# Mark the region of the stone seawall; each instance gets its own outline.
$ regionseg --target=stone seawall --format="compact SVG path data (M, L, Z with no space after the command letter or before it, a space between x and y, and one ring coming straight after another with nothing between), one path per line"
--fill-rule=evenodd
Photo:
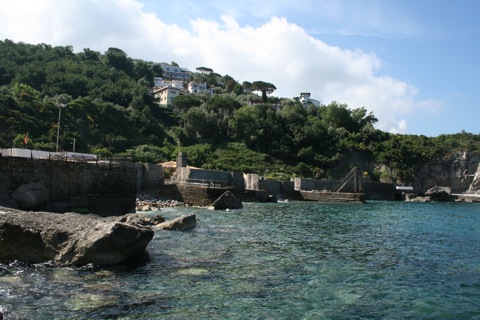
M28 186L34 184L43 189L30 194L34 198L40 196L40 207L30 209L60 212L69 211L76 208L85 208L94 213L109 214L123 214L135 211L135 202L137 190L139 168L131 164L104 164L18 158L8 157L0 157L0 205L13 208L20 208L19 202L11 195L20 188L28 190Z
M386 200L390 201L395 200L396 188L394 184L390 183L373 182L369 181L364 181L362 185L365 192L366 200ZM295 186L295 190L314 191L331 191L340 184L340 180L318 180L312 179L294 178ZM354 192L354 186L352 181L348 182L342 190L342 191L347 193Z
M223 194L227 191L232 191L236 197L242 200L246 200L242 197L243 189L236 189L231 187L221 188L213 188L203 185L196 185L179 183L175 184L162 185L153 192L152 195L160 199L169 199L181 202L189 206L198 206L205 207L209 206Z

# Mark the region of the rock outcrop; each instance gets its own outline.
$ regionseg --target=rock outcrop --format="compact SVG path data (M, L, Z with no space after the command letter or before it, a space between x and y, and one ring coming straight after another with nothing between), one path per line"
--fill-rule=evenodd
M480 164L479 164L475 174L472 182L468 190L468 193L475 194L480 194Z
M415 169L415 178L414 189L420 192L423 192L435 186L448 186L452 189L452 193L462 193L468 190L472 182L475 171L480 163L480 153L458 152L452 154L446 158L431 162Z
M196 226L196 218L195 214L191 214L193 215L182 215L181 217L174 219L166 221L165 222L154 225L154 227L162 230L181 231L186 231L194 229Z
M429 197L430 201L445 202L450 202L455 200L452 196L450 187L435 186L425 192L425 196Z
M85 265L90 263L104 266L118 264L145 253L146 247L154 235L153 230L138 223L135 219L128 221L123 217L101 217L94 215L85 215L74 213L61 214L46 212L28 212L4 208L0 208L0 260L18 260L33 263L39 263L51 261L57 264Z
M210 205L209 209L220 210L238 209L242 209L243 208L243 204L242 203L239 199L235 197L231 191L226 191L216 200Z

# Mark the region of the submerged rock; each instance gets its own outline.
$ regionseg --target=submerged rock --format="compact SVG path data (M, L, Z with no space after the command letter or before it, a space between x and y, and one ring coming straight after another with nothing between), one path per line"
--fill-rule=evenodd
M114 265L143 254L146 247L154 235L153 230L140 224L131 218L129 223L124 217L101 217L94 215L85 215L74 213L27 212L13 209L0 208L0 260L18 260L33 263L38 263L50 261L60 264L85 265L91 263L97 265Z

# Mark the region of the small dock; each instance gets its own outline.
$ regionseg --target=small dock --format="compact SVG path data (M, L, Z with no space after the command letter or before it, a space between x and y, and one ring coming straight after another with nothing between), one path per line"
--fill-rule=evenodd
M299 190L301 200L307 201L328 202L351 203L365 203L367 198L363 189L361 176L356 166L340 181L340 183L332 190ZM342 192L346 185L353 180L353 192Z
M365 203L365 193L352 193L324 191L318 191L312 190L314 191L300 191L301 198L305 201L329 202L344 203Z

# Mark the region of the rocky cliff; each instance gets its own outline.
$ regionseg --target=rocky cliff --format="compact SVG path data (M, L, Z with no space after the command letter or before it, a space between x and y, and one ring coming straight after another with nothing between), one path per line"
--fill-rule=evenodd
M469 190L480 162L480 153L456 152L440 160L430 162L415 169L414 178L415 176L414 189L423 192L435 186L446 186L451 188L453 193L462 193Z
M480 181L480 177L475 179L475 174L480 175L477 171L480 164L480 153L476 152L457 152L440 159L431 161L425 164L421 164L413 167L413 187L416 192L423 193L436 186L443 186L451 188L452 193L475 193L475 190L478 190L480 182L473 181ZM386 177L390 177L394 180L382 181L385 182L392 182L398 185L410 185L411 183L407 181L395 181L396 174L395 170L388 166L388 164L376 165L376 169L385 174Z
M477 167L477 170L475 174L471 185L467 192L467 193L476 194L480 194L480 162Z

